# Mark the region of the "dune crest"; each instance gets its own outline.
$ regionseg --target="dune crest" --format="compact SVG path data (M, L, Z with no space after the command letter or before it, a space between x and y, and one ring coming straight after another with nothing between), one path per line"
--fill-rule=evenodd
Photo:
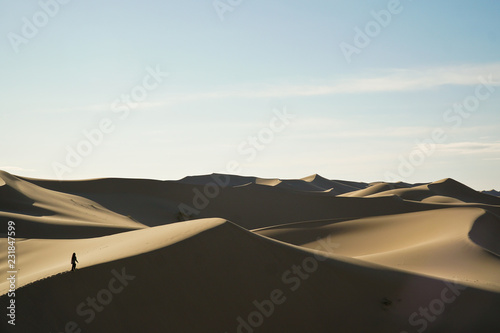
M0 174L5 184L0 189L1 198L0 205L0 217L15 220L17 225L17 236L25 238L69 238L92 237L141 228L144 228L143 224L109 210L97 203L77 195L50 190L4 172Z
M474 223L474 224L469 233L469 237L472 241L486 250L500 257L500 218L496 215L489 213L483 215L478 219Z
M412 332L418 330L419 310L442 304L439 314L426 323L428 332L495 332L500 330L498 311L500 300L500 198L478 192L452 179L446 179L426 184L389 183L366 183L327 179L316 174L300 179L275 179L217 174L186 177L178 181L109 178L75 181L60 181L23 178L0 171L0 218L4 226L9 219L16 223L17 288L16 292L17 330L24 332L63 332L68 326L87 332L242 332ZM9 284L0 280L0 303L5 309ZM79 261L76 272L70 272L70 257L75 251ZM7 271L7 257L0 257L0 270ZM1 233L0 247L7 248L6 233ZM2 320L0 332L11 328Z

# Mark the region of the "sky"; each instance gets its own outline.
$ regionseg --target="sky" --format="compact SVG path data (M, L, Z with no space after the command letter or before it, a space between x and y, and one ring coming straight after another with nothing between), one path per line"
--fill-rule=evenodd
M500 19L500 2L493 0L466 1L460 0L426 1L422 0L356 1L233 0L179 1L151 0L136 1L58 0L24 1L0 0L0 94L0 169L21 176L66 180L105 177L149 178L175 180L189 175L225 173L284 179L319 174L327 178L370 182L379 181L429 182L451 177L477 190L500 189Z

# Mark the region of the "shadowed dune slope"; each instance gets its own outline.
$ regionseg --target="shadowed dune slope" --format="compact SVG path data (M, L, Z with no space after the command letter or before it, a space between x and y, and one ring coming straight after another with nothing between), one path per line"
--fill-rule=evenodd
M500 257L500 220L497 216L490 214L484 214L474 222L474 224L469 233L469 238L478 245L499 257Z
M433 203L442 203L446 204L453 203L477 203L500 206L500 198L489 195L476 191L469 187L452 179L449 178L427 184L423 184L415 186L410 186L404 183L376 183L365 189L345 194L341 196L354 197L376 197L392 195L396 195L406 200L419 201Z
M44 188L0 170L0 178L2 182L0 189L0 218L15 220L17 237L34 238L70 238L93 237L146 227L145 226L124 216L110 210L93 201L83 197Z
M312 175L301 179L267 179L255 177L251 177L217 174L210 175L185 177L178 182L194 185L205 185L213 181L213 177L224 178L229 178L227 186L233 187L254 184L270 186L275 186L287 189L300 191L321 192L328 191L336 194L336 195L361 189L369 185L365 183L337 180L329 180L317 174Z
M188 184L185 179L178 182L135 179L99 179L84 181L74 181L60 182L28 179L40 186L59 191L65 191L91 200L114 212L127 216L148 226L153 226L180 221L180 212L189 219L219 217L229 220L247 229L252 229L274 225L309 220L348 217L350 218L394 214L448 207L441 204L406 201L395 195L369 198L335 196L336 193L303 191L275 186L260 185L252 182L243 186L230 186L237 183L241 177L214 174L206 177L199 176L188 181L199 185Z
M380 193L391 190L405 188L411 188L412 185L401 182L395 183L375 182L377 183L372 183L361 189L343 194L339 196L352 197L367 197L374 194Z
M254 230L254 232L288 243L311 249L323 248L328 252L419 274L457 281L480 288L500 292L500 258L493 256L487 252L497 253L500 225L500 217L478 208L449 208L431 211L362 218L353 220L330 220L295 223Z
M68 271L70 267L70 257L73 252L78 253L79 268L95 265L146 252L177 242L224 222L224 220L216 219L193 220L188 223L176 223L154 228L147 228L100 237L79 239L18 239L16 246L16 268L19 272L16 286L20 287L37 280ZM7 257L0 257L0 271L7 271ZM0 295L8 289L7 281L0 281ZM6 239L0 239L0 244L6 244Z
M500 332L500 198L478 192L449 178L428 184L384 183L362 183L331 180L315 175L296 180L268 179L217 174L189 177L176 181L113 178L72 181L39 180L19 177L0 172L0 224L5 227L0 233L0 247L7 249L6 224L9 219L16 222L16 264L17 276L15 332L141 332L218 332L222 333L287 332L476 332ZM9 284L5 278L0 284L0 307L7 308ZM77 272L69 272L72 252L77 252L79 262ZM12 332L11 327L4 319L0 324L0 332ZM0 255L0 271L7 271L8 259Z
M24 332L62 332L68 322L87 332L246 332L239 325L255 324L260 332L398 332L412 329L407 318L421 306L441 297L443 290L454 300L447 310L435 319L426 332L492 332L500 329L497 317L500 306L498 294L451 284L438 280L396 271L350 259L330 255L323 257L308 251L256 235L231 223L218 220L212 221L201 221L181 222L176 233L189 229L186 237L173 242L168 240L173 225L151 228L156 235L165 235L167 240L161 245L161 237L154 238L155 245L147 252L129 253L124 257L85 267L75 272L64 273L27 285L16 292L18 318L25 318L16 322L16 330ZM149 230L129 231L128 247L144 246ZM485 307L476 312L475 302L479 298ZM2 332L8 329L5 320L0 325ZM4 295L0 300L3 307L6 300ZM91 301L98 306L93 310ZM51 306L39 306L48 302Z

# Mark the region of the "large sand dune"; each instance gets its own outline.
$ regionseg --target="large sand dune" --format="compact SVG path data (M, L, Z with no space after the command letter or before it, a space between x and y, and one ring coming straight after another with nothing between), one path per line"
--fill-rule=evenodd
M297 180L265 179L253 177L218 175L187 177L178 181L162 181L135 179L98 179L83 181L55 181L23 178L0 172L0 216L2 225L0 247L7 249L7 220L16 222L16 326L9 325L4 317L0 324L1 332L291 332L499 332L500 326L500 198L477 192L451 178L427 184L383 183L363 183L329 180L317 175ZM5 310L11 298L8 294L9 285L4 278L0 283L0 306ZM70 256L77 252L79 262L77 272L70 272ZM8 271L6 256L0 256L0 271Z

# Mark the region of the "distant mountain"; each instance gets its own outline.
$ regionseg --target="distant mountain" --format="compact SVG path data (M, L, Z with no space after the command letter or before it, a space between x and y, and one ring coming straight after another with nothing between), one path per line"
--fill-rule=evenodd
M481 193L490 195L498 197L500 197L500 191L497 191L493 189L492 190L486 191L481 191Z

